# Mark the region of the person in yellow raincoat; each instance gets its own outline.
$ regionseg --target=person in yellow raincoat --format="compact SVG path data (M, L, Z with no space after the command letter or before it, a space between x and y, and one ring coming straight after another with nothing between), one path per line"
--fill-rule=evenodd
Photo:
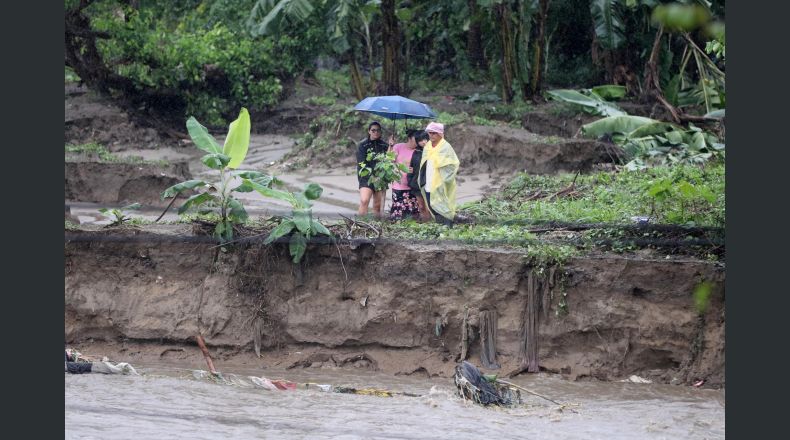
M437 222L447 225L452 226L456 210L456 177L460 163L456 154L451 145L444 137L444 124L432 122L426 128L430 141L425 145L420 165L420 183L421 191L431 214Z

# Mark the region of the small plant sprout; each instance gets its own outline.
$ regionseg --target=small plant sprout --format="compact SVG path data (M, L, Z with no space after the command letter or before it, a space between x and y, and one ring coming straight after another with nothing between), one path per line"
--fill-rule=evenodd
M235 171L245 159L249 146L251 125L249 114L246 108L242 108L237 119L230 124L223 148L193 116L188 119L186 125L190 136L196 147L208 153L201 158L203 164L219 172L219 180L215 182L207 182L200 180L189 180L167 188L162 194L162 199L176 197L182 192L188 190L204 190L189 197L178 210L180 215L192 210L197 210L201 213L218 212L220 218L215 227L214 236L224 242L230 241L233 236L233 225L246 222L248 215L242 203L233 196L233 192L248 192L253 190L248 184L236 185L237 177L264 187L270 187L276 179L272 177L256 171Z
M128 217L124 211L137 210L142 206L138 203L134 203L117 209L100 208L98 211L107 217L111 220L110 226L116 226L121 225L132 219Z

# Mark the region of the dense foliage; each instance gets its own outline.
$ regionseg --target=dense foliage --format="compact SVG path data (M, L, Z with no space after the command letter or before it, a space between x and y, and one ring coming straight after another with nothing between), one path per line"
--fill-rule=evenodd
M658 89L677 108L703 103L708 111L724 105L724 1L688 0L673 2L654 0L408 0L194 0L152 1L66 0L67 62L84 81L130 98L137 92L146 105L170 109L178 120L192 114L210 125L224 125L243 105L255 111L274 105L289 91L289 84L296 76L323 67L345 72L337 86L345 94L364 95L379 94L394 87L404 96L418 88L432 90L470 81L493 86L492 93L506 103L540 96L543 82L554 87L578 86L587 87L605 83L625 85L629 94L649 96ZM129 82L107 81L110 72ZM98 57L91 57L91 44L97 48ZM97 68L108 69L100 75Z

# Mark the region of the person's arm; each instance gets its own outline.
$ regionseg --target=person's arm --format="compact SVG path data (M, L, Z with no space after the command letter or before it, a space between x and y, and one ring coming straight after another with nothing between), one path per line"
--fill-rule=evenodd
M363 142L359 144L356 159L357 157L357 165L359 168L359 163L362 162L366 162L367 150L367 146L366 142L363 141Z

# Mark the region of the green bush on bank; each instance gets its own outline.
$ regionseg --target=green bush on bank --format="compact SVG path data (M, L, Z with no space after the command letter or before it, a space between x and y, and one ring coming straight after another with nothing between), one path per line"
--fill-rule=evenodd
M97 46L107 64L114 67L116 73L132 80L141 89L149 87L173 96L185 104L185 114L198 117L210 126L222 126L242 106L254 109L261 109L277 104L283 92L282 79L290 78L302 72L308 62L313 30L294 31L294 35L279 35L275 38L253 38L242 28L226 21L213 20L208 12L199 7L188 11L177 19L160 16L162 7L142 7L138 10L126 9L120 14L117 5L99 3L92 10L92 24L95 30L109 33L111 38L97 40Z

